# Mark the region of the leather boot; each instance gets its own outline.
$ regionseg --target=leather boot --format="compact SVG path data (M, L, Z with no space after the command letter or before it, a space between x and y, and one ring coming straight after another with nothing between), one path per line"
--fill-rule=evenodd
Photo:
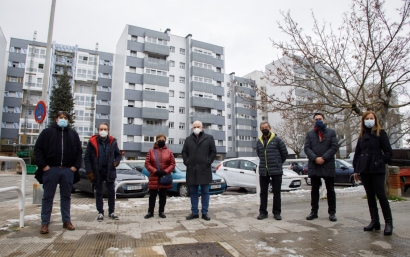
M48 225L49 226L48 224L42 224L40 232L41 234L45 234L49 233Z
M383 215L385 220L385 224L384 235L392 235L393 227L392 217L391 210L390 208L386 209L382 209Z
M368 226L364 227L364 231L373 231L373 229L376 230L380 230L380 224L378 212L378 208L369 208L371 218L371 222L370 223Z

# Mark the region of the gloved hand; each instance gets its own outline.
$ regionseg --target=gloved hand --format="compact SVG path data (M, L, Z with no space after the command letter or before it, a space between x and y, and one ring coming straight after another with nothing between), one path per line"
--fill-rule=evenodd
M87 176L90 181L94 181L94 174L91 172L92 173L88 173Z
M114 161L113 164L114 167L117 167L118 165L118 163Z
M164 171L157 171L156 170L155 175L159 177L162 176L166 175L166 172Z

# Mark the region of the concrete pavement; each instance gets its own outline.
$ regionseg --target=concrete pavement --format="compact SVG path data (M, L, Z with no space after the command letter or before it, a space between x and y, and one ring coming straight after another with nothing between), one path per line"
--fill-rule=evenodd
M325 199L320 200L319 218L312 221L305 220L310 211L310 191L306 190L282 193L282 221L274 221L272 213L266 220L257 220L259 206L257 194L235 195L221 195L211 196L210 210L211 222L200 219L188 221L184 218L190 213L190 198L168 197L165 209L166 219L158 218L157 207L155 217L147 220L143 218L148 208L148 198L116 199L116 213L121 219L116 221L107 218L102 222L98 222L93 198L78 194L73 195L71 209L72 223L76 227L76 231L68 231L62 228L58 193L55 199L49 234L40 235L40 206L32 204L31 193L28 189L26 201L25 228L18 228L18 198L10 199L11 195L0 197L0 256L179 256L213 256L202 249L200 243L213 243L224 251L226 256L410 256L410 230L409 225L410 201L400 202L391 202L394 220L393 236L383 236L384 221L382 220L382 231L364 232L363 228L370 220L363 187L337 189L337 222L329 222L327 211L327 203ZM0 174L0 181L18 181L19 176L12 174ZM32 186L33 177L28 176L27 184ZM268 208L272 208L272 195L270 195ZM172 246L178 246L179 252L171 251Z

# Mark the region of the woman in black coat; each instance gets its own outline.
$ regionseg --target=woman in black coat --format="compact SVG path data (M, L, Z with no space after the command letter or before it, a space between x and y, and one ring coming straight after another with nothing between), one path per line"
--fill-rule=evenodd
M363 115L361 121L361 129L355 151L353 162L356 181L358 178L358 174L360 173L362 183L365 189L371 218L371 222L368 226L364 227L364 231L380 230L380 224L376 199L376 195L378 197L385 221L385 226L384 235L392 235L392 216L391 211L384 187L386 172L386 166L385 164L390 162L392 154L392 149L386 132L382 130L376 115L373 111L366 111Z

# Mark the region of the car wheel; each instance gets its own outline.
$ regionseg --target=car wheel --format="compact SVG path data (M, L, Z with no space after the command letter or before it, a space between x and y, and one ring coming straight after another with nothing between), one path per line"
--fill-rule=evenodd
M309 178L305 178L305 180L307 185L311 185L311 179L308 177Z
M185 184L180 184L178 187L178 194L182 197L186 197L190 196L189 187Z

